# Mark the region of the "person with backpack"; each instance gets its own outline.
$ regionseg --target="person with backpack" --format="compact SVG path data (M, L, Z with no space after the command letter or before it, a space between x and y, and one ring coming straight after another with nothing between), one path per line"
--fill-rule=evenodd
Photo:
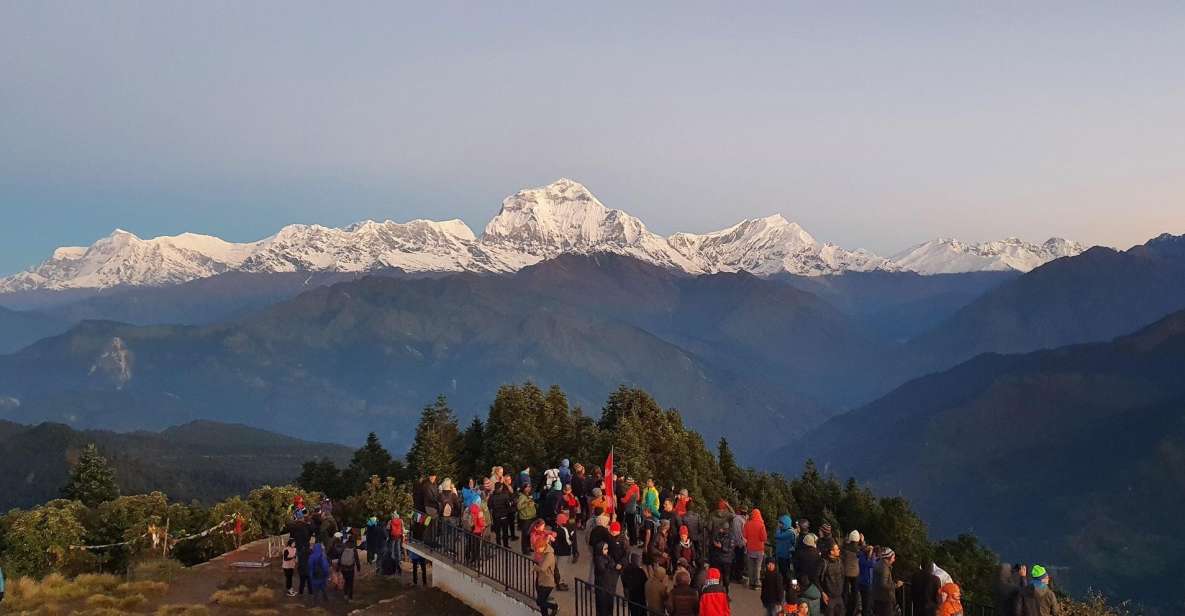
M1050 577L1045 567L1039 564L1035 564L1028 569L1030 582L1017 595L1014 601L1013 616L1059 616L1061 612L1059 604L1055 594L1049 586Z
M461 523L466 533L465 562L472 567L479 561L483 534L486 528L486 524L481 507L476 502L466 507L462 514Z
M297 594L293 588L293 577L296 570L298 551L296 548L296 540L290 538L282 554L282 568L285 578L286 595L293 598Z
M382 570L382 562L386 549L389 531L384 526L379 524L377 516L371 516L367 521L364 537L368 564L374 564L376 574L380 574Z
M343 578L343 594L347 600L352 600L354 595L354 584L355 574L361 570L361 564L355 541L351 531L346 537L338 559L339 570Z
M537 509L535 500L531 496L532 489L529 482L522 489L516 501L519 530L521 531L521 550L523 554L530 554L532 549L530 541L530 533L531 527L537 517Z

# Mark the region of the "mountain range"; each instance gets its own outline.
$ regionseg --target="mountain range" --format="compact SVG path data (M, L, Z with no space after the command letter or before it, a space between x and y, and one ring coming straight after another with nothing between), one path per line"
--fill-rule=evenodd
M1185 576L1176 564L1185 545L1185 526L1180 515L1185 500L1185 311L1176 312L1134 333L1108 341L1014 355L985 354L945 371L915 379L871 404L830 420L768 456L772 467L794 473L807 458L840 477L857 476L879 492L908 496L933 530L942 535L973 531L1009 561L1032 562L1038 559L1069 568L1059 572L1059 582L1081 593L1090 587L1121 597L1138 597L1151 604L1182 607L1180 593Z
M583 185L564 178L543 187L522 190L504 200L500 210L478 238L461 220L414 220L406 223L365 221L341 229L299 224L286 226L273 236L251 243L230 243L215 237L190 233L144 240L121 229L87 247L61 247L35 268L0 279L0 294L41 290L104 289L121 286L170 285L234 271L252 273L377 271L509 273L562 254L616 253L691 274L745 271L762 276L783 273L811 276L867 271L913 271L924 274L1007 270L1026 271L1051 260L1080 253L1082 245L1055 237L1038 246L1015 239L971 245L944 239L916 246L890 259L861 250L850 250L816 240L800 226L779 215L746 220L724 230L703 234L677 233L665 238L649 230L641 220L618 209L607 208Z

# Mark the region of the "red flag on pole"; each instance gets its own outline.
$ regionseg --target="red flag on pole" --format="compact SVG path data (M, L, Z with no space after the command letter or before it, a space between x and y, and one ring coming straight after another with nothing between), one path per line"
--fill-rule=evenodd
M615 511L616 497L614 490L615 477L614 476L614 462L613 449L611 448L604 465L604 485L603 490L607 505L606 514L611 514Z

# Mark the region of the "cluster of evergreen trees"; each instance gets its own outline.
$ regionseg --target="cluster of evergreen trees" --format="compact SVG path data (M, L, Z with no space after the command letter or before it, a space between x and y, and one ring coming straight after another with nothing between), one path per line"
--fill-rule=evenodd
M838 537L853 529L861 530L872 544L892 546L900 556L900 571L906 572L933 557L965 584L967 595L988 594L997 558L970 536L935 543L930 541L924 524L902 497L878 497L851 478L845 484L821 473L809 461L800 477L790 478L738 465L725 439L720 439L713 453L698 433L685 426L678 410L662 408L645 390L623 386L610 394L597 420L570 404L559 386L543 389L531 382L500 387L485 419L475 418L463 430L444 396L424 408L404 467L386 456L374 455L366 459L382 460L401 483L432 474L460 483L488 476L492 466L501 465L511 474L529 467L536 478L565 459L583 463L589 470L602 464L610 450L614 451L615 472L642 480L653 478L657 485L689 490L694 507L706 512L723 499L736 506L761 508L772 534L781 513L811 520L813 529L828 521ZM339 470L324 462L306 464L300 483L303 487L333 493L335 488L320 482L365 474L358 455L350 469Z

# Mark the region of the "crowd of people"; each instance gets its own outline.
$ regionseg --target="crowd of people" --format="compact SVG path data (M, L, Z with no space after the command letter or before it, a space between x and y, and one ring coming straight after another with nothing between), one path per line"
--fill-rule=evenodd
M469 479L459 491L451 479L429 475L416 482L413 498L415 508L441 524L455 524L469 533L531 556L535 564L537 601L541 614L549 616L557 611L551 594L569 588L559 576L558 558L579 562L582 546L588 548L588 579L595 585L597 616L613 614L615 594L630 601L631 615L710 616L731 614L731 585L740 583L757 592L767 615L890 616L897 614L899 589L906 583L895 575L896 554L891 547L869 545L858 530L838 538L826 522L813 533L810 521L781 513L772 538L759 508L741 509L721 499L703 516L685 489L658 486L652 478L640 483L628 476L606 480L599 466L587 468L564 459L558 467L542 472L542 481L527 468L516 474L494 466L487 477ZM910 580L909 596L917 616L957 616L963 614L960 588L944 571L927 562ZM1000 615L1051 616L1048 588L1035 581L1017 583L1015 596Z
M365 559L381 576L402 574L406 535L432 543L446 524L469 545L462 546L464 558L474 562L491 543L531 556L535 574L536 604L544 616L558 613L552 594L570 589L560 575L559 558L577 563L588 548L588 580L594 585L597 616L609 616L624 596L632 616L722 616L732 614L733 584L742 584L757 593L766 615L896 616L901 586L894 569L898 557L891 547L870 545L857 529L839 538L825 521L814 531L809 520L781 513L771 537L759 508L743 509L721 499L710 509L695 506L687 490L658 486L651 478L642 483L629 476L607 480L598 465L589 471L564 459L558 467L542 472L541 481L527 469L511 474L496 465L487 477L469 479L459 489L452 479L429 474L414 484L410 529L396 511L383 521L371 516L365 529L338 528L328 499L309 513L301 501L294 502L289 544L282 560L290 597L308 592L315 601L328 600L327 588L339 588L345 598L353 598L354 577ZM1010 568L998 583L996 613L1000 616L1056 616L1059 610L1044 566ZM961 590L946 572L929 562L909 576L908 598L915 616L962 616ZM427 583L426 560L409 551L413 584Z

